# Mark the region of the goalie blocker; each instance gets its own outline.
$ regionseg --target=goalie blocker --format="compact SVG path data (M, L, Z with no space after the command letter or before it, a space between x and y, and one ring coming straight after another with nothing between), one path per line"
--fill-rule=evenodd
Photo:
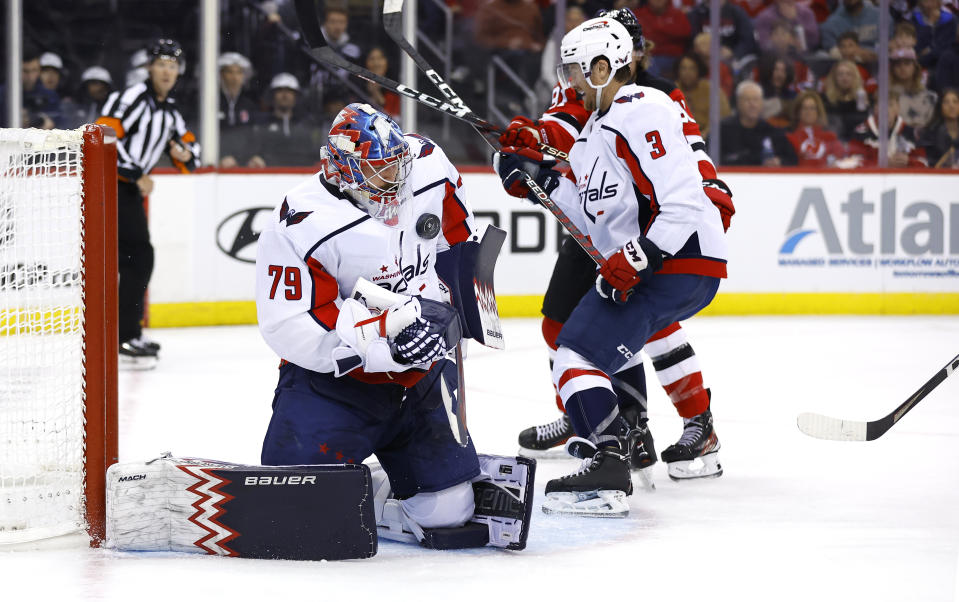
M377 551L378 531L391 539L415 541L437 550L489 545L516 550L526 548L536 462L528 459L480 455L481 473L474 482L475 516L461 528L419 529L403 521L395 500L391 500L385 475L378 467L356 464L297 466L254 466L199 459L175 458L167 454L152 461L112 465L107 474L107 548L126 551L183 552L250 558L305 560L335 560L373 557Z

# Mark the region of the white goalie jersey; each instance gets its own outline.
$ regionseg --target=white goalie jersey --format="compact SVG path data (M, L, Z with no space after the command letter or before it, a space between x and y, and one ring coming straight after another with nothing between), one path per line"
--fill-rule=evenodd
M570 151L571 171L551 197L585 234L589 235L594 246L607 258L615 253L629 240L639 235L647 237L665 253L662 273L685 273L726 277L727 245L720 213L704 192L697 159L684 134L684 121L689 119L669 96L658 89L635 85L621 87L607 113L593 112Z
M437 254L458 243L476 238L473 214L466 201L461 177L440 148L427 139L416 135L406 135L414 161L405 185L408 196L401 210L404 216L399 227L388 227L351 203L340 191L317 174L290 190L276 209L258 241L256 291L257 314L260 331L267 343L282 359L317 372L336 372L331 352L343 344L335 329L341 306L361 277L391 291L445 302L446 298L435 270Z

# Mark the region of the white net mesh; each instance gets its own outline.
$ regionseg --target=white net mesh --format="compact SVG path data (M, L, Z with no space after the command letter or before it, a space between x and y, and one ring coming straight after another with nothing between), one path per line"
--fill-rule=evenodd
M63 534L83 527L84 408L82 190L82 131L0 130L0 543L31 540Z

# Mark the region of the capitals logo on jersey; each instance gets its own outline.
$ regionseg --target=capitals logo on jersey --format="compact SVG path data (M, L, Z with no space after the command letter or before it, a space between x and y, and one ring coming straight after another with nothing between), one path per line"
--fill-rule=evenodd
M619 186L618 182L608 182L609 172L604 169L600 175L595 174L598 157L594 162L591 170L588 175L581 178L577 185L579 192L579 196L585 216L595 224L597 216L601 215L605 212L601 209L594 214L588 207L588 203L608 199L614 198L618 195Z
M298 224L308 217L313 211L297 212L289 207L288 201L285 197L280 208L280 216L279 221L285 221L287 226Z
M428 249L425 254L421 245L417 244L415 261L405 265L402 256L395 257L393 263L395 269L391 269L385 264L379 268L380 273L369 277L371 281L382 287L398 293L403 293L407 291L412 280L419 276L427 273L431 264L431 253ZM419 294L421 290L412 292L411 294Z

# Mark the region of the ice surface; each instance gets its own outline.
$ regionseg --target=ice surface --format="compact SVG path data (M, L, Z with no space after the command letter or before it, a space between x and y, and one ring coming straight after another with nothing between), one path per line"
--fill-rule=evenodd
M713 408L725 474L720 479L689 483L671 483L661 462L654 467L657 492L638 491L630 498L631 516L621 520L543 516L538 507L546 481L578 466L574 460L541 460L537 476L537 501L527 550L509 553L493 549L441 553L383 540L374 559L344 562L263 561L173 554L153 555L90 550L65 540L41 550L0 551L0 600L387 600L589 600L606 594L633 600L959 601L959 377L948 379L879 441L864 443L820 441L803 436L795 426L796 415L805 410L851 419L876 419L888 413L959 352L959 317L778 317L774 318L696 318L685 325L713 394ZM149 334L163 344L162 358L155 372L121 374L121 462L151 458L163 452L256 464L269 415L277 361L252 326L157 330ZM467 370L469 423L478 448L487 453L513 454L518 430L556 417L538 320L504 320L507 352L496 352L471 344ZM660 450L680 436L681 423L648 367L651 427Z

